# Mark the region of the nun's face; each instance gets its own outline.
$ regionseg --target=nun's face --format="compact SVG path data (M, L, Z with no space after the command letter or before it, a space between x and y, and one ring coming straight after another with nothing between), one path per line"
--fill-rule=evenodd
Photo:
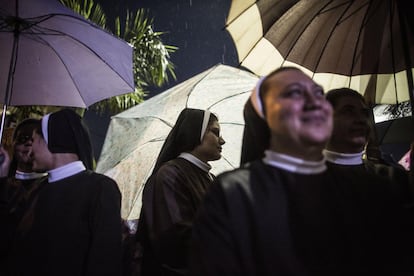
M276 151L289 154L300 157L304 151L312 147L316 149L323 148L330 137L332 130L332 108L329 102L325 100L323 89L308 76L301 71L293 70L288 70L277 73L269 78L269 87L264 96L264 103L266 114L266 120L271 131L271 148Z
M218 121L213 121L207 128L202 140L201 144L196 147L191 153L201 160L205 162L216 160L220 159L221 157L222 146L225 142L223 138L220 135L220 126Z
M14 156L18 162L19 164L19 169L22 169L23 166L26 166L31 167L32 158L31 153L32 149L32 128L26 127L21 128L16 134L16 138L14 141Z
M332 136L329 143L329 148L344 153L357 153L362 151L368 140L370 130L369 121L369 110L365 103L353 96L344 96L339 99L334 111L334 127Z
M53 158L52 154L49 150L47 145L46 142L42 136L35 132L34 132L33 136L32 151L33 162L32 167L33 171L40 172L44 172L49 170L53 168L52 166Z

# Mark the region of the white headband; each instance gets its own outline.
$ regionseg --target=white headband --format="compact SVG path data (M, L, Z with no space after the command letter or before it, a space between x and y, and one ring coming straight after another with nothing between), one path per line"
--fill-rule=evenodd
M46 142L47 145L48 143L48 124L49 118L51 114L51 113L44 115L41 121L42 127L42 131L43 137Z
M258 81L255 87L252 92L251 97L251 101L256 112L261 118L265 119L264 113L263 110L263 104L260 98L260 87L265 77L261 77Z
M205 110L204 113L203 121L202 124L200 140L201 142L203 139L203 137L207 128L211 112L207 110Z

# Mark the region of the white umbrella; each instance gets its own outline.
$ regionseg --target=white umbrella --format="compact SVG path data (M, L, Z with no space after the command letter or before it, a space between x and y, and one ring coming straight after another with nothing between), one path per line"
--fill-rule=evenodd
M326 90L345 86L355 89L365 96L373 104L392 104L410 101L414 105L414 36L413 21L407 1L392 0L257 0L232 0L225 28L233 38L241 65L259 75L265 75L277 67L283 65L298 65Z
M181 110L186 107L208 109L218 115L222 136L226 142L223 147L221 160L211 162L212 172L216 174L239 166L243 128L244 124L243 115L243 107L258 79L257 76L243 70L224 65L217 65L126 111L112 117L109 126L100 157L97 163L96 171L103 173L116 180L123 195L122 210L122 218L129 220L137 219L140 213L141 203L140 197L143 185L151 172L163 142L174 124Z
M4 116L7 106L36 105L79 107L84 108L104 99L134 91L132 48L129 44L99 27L63 5L58 0L0 0L0 101L4 104L4 108L0 135L3 133Z

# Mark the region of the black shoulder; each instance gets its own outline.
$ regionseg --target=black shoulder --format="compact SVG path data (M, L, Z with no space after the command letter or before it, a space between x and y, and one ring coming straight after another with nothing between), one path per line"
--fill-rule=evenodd
M248 163L240 167L232 170L226 171L222 173L217 176L217 180L220 182L237 182L241 180L247 181L249 179L250 173L251 165L252 164Z
M231 191L235 192L236 190L246 192L250 194L252 189L252 183L257 183L257 174L263 174L262 170L264 166L261 160L257 160L249 163L244 164L243 166L229 171L224 172L218 175L216 181L222 188L226 192Z
M220 174L215 181L221 185L224 190L234 189L237 186L242 185L248 182L249 180L250 171L246 169L236 169L231 171L230 171Z

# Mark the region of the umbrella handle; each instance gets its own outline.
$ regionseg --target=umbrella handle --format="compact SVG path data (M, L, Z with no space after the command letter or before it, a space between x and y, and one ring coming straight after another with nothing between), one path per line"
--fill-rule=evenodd
M5 120L5 119L6 114L7 106L5 103L3 106L3 110L1 119L0 136L0 143L2 143L4 130ZM2 163L1 159L0 162L1 163Z

